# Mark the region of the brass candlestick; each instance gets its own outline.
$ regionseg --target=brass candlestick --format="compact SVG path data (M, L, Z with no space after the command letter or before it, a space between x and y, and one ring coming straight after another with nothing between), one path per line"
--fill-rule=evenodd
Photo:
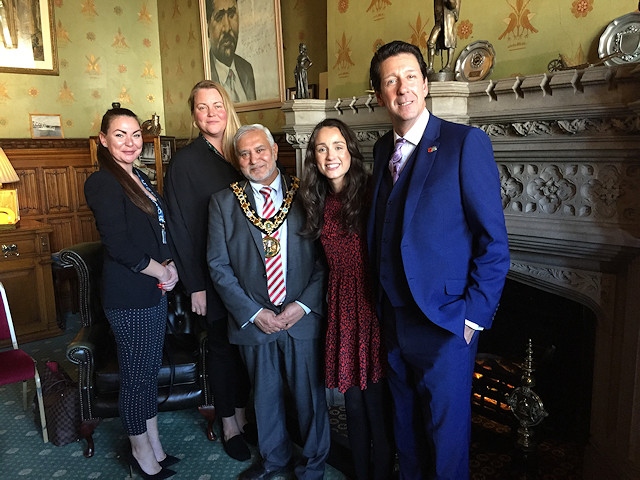
M548 416L541 399L532 389L535 385L535 380L532 375L534 370L533 365L533 357L532 340L529 338L524 364L522 368L523 374L521 378L521 386L514 389L512 393L508 395L506 401L519 423L517 444L526 452L534 451L535 446L533 439L533 432L531 428L541 423L544 418Z

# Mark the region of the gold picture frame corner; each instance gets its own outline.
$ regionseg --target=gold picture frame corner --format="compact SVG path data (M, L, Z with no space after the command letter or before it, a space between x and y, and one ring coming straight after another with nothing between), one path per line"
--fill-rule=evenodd
M6 48L4 42L0 42L0 73L9 73L43 75L59 75L59 66L55 26L55 21L53 0L32 0L32 4L38 9L37 13L31 15L32 20L28 21L30 15L25 15L20 10L21 3L11 2L0 2L0 18L12 18L16 21L9 22L8 31L14 30L9 38L16 38L16 45ZM23 30L31 32L33 28L33 23L37 24L36 34L31 34L31 46L25 41L26 35L20 35ZM32 59L28 65L24 63L26 57ZM28 51L34 52L29 57Z

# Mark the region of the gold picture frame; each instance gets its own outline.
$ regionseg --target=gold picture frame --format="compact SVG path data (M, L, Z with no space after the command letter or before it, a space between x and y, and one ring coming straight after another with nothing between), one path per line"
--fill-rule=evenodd
M10 0L0 2L0 73L17 73L51 75L58 75L59 73L53 4L53 0Z
M238 24L234 57L234 63L242 90L238 96L239 100L233 104L238 112L281 107L285 97L284 68L280 4L280 0L265 0L258 2L250 0L236 0L237 11L233 11L233 3L222 12L216 12L221 16L219 24L229 25L230 21L229 15L236 15ZM228 71L228 67L224 67L215 59L210 47L210 39L209 28L212 24L212 9L211 0L199 0L202 49L205 78L218 81L229 90L229 86L225 84L226 78L220 79L216 67L217 63L222 71ZM217 33L212 26L212 34Z
M61 115L57 114L30 114L30 123L31 139L49 139L64 138Z

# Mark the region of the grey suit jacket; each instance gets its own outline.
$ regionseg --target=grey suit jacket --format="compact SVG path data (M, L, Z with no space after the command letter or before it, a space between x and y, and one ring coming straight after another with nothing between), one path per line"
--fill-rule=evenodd
M260 308L278 311L268 298L265 264L261 233L246 217L230 188L212 195L209 207L209 215L207 259L212 280L229 313L229 338L231 343L242 345L256 345L274 341L277 336L265 334L253 323L241 328ZM318 254L316 243L299 235L305 219L302 207L295 198L287 218L287 261L286 282L287 290L285 305L298 300L312 311L287 330L293 338L302 339L319 338L324 328L324 294L325 270ZM255 209L254 199L249 182L245 180L244 188L251 205Z
M234 60L239 79L245 93L248 101L256 101L255 80L252 66L248 61L237 55L234 55ZM212 52L210 55L211 75L211 79L224 85L225 79L219 79L219 78L215 65L214 56Z

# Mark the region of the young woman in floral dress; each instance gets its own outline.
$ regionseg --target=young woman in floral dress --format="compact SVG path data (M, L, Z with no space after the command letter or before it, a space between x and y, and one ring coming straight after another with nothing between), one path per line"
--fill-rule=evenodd
M356 478L362 480L392 478L394 454L390 422L391 414L383 371L379 321L376 315L370 280L365 231L366 218L368 213L368 175L365 169L354 132L340 120L326 119L316 126L310 138L306 154L301 192L307 215L307 221L303 234L312 238L319 239L326 257L329 273L327 298L328 304L325 362L326 384L327 388L337 388L345 397L348 433Z

